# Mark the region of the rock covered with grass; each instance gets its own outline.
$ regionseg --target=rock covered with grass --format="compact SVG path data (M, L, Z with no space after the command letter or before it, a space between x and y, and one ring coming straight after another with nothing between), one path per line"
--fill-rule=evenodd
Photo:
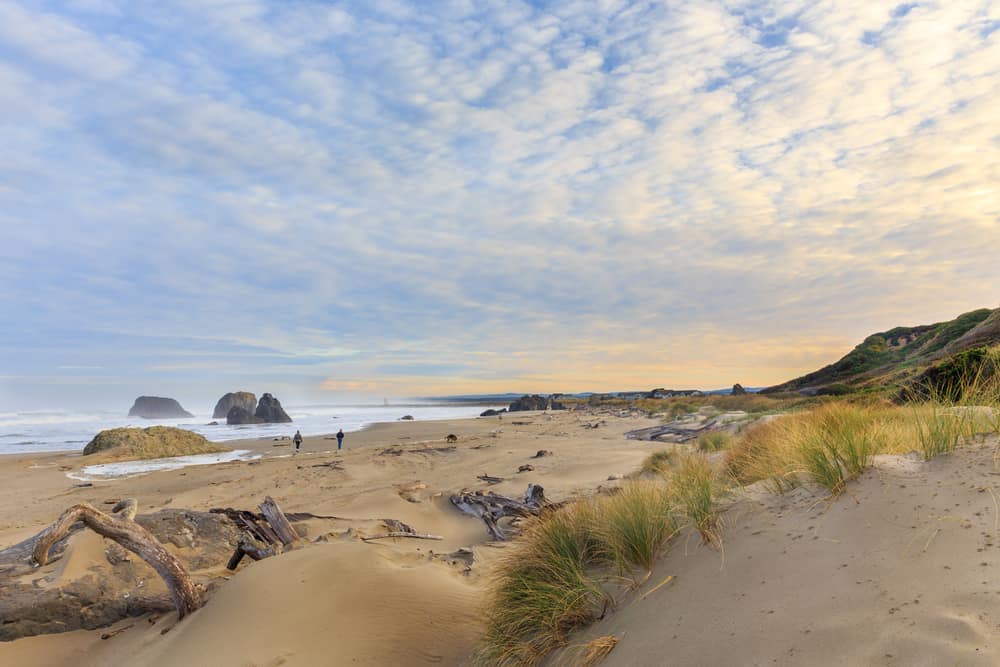
M84 448L83 455L103 454L102 459L126 460L133 459L146 459L212 453L228 451L228 448L209 441L203 436L184 429L162 426L154 426L146 428L118 428L101 431Z

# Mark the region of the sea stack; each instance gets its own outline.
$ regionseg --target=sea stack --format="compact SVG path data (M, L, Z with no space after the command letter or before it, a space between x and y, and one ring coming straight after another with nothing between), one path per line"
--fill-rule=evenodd
M226 418L230 411L234 407L240 407L248 413L253 415L257 403L257 399L254 393L242 391L228 393L219 399L213 411L213 419Z
M264 393L260 398L254 414L265 422L272 423L288 423L293 421L283 409L278 399L274 397L269 393Z
M193 417L192 413L186 412L175 399L151 396L139 396L135 401L128 414L131 417L139 417L147 419L164 419Z

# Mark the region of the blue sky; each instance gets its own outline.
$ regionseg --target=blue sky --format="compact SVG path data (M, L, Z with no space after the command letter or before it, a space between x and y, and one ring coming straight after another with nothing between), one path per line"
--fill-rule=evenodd
M272 391L291 400L500 391L568 391L774 383L831 362L872 330L942 320L977 307L997 307L1000 238L1000 7L987 2L692 2L256 1L5 0L0 8L0 287L5 323L0 330L0 396L6 405L126 404L140 392L206 401L230 390Z

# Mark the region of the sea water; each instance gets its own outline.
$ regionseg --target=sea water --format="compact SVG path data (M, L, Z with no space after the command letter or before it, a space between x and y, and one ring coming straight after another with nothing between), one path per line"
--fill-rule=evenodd
M124 416L119 412L77 412L61 410L44 410L0 413L0 454L80 451L101 430L122 427L174 426L196 432L215 442L257 438L291 436L298 430L306 437L335 433L340 429L347 433L359 430L371 424L396 421L406 414L420 421L476 417L487 408L500 406L436 403L401 403L392 405L323 405L283 406L293 421L281 424L227 425L224 419L213 419L209 412L182 419L151 420Z

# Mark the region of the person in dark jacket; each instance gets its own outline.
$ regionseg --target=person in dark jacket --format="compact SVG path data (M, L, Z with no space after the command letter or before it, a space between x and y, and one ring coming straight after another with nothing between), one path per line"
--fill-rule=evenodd
M342 449L342 444L345 436L343 431L341 428L336 435L338 443L338 450Z
M293 440L295 447L295 451L298 452L300 448L303 438L299 430L297 430L293 438Z

